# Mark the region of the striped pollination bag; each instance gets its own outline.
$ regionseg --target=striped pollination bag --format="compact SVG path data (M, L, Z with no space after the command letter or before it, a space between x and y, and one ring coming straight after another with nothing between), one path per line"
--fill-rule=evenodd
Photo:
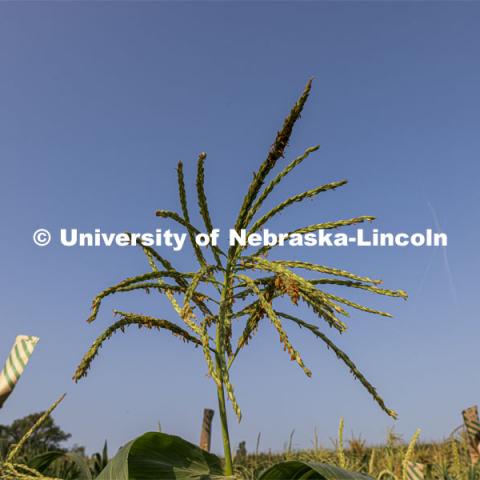
M16 337L16 339L3 369L0 373L0 409L11 393L23 372L35 347L39 340L39 337L20 335Z
M407 467L406 478L409 480L422 480L424 479L424 475L425 465L421 463L411 462L407 462Z

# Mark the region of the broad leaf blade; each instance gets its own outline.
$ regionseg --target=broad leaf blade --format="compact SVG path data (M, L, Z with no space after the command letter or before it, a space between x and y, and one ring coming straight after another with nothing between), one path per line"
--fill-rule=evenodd
M44 453L37 455L31 459L28 463L30 467L43 474L49 466L50 467L55 461L64 456L65 452L59 451L49 451Z
M222 467L219 458L202 450L198 447L178 437L158 432L149 432L132 441L123 447L97 478L97 480L149 480L176 479L185 480L190 479L205 480L222 475Z
M99 475L95 480L128 480L128 460L131 446L136 441L133 440L120 448L118 452L102 471Z
M262 472L258 480L321 480L371 480L371 477L359 473L347 471L333 465L312 462L292 461L287 461L275 465Z
M41 473L45 473L47 469L53 465L57 460L65 460L75 465L78 471L78 475L74 478L78 480L92 480L92 476L89 467L87 459L81 455L73 452L51 451L35 456L29 463L29 466Z

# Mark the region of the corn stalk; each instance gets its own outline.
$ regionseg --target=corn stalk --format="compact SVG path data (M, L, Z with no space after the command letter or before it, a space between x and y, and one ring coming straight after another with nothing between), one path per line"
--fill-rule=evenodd
M93 300L89 323L94 321L105 298L115 294L133 291L157 292L167 297L178 322L127 312L116 312L122 317L107 329L93 344L80 363L74 375L75 382L85 376L103 344L114 334L134 325L161 332L167 331L185 342L201 347L207 370L217 390L221 426L222 430L226 477L234 474L227 415L227 398L240 422L242 415L230 377L230 369L240 353L255 335L264 320L271 322L279 336L280 342L292 361L296 362L307 376L311 375L298 350L289 340L287 328L292 323L308 331L321 340L344 363L382 409L391 417L396 416L353 362L316 324L274 309L273 302L282 297L288 297L294 306L305 304L327 326L343 333L348 327L340 317L348 317L347 307L383 316L389 314L351 301L323 290L325 286L333 285L364 290L375 294L403 298L407 296L402 290L389 290L378 287L381 281L338 268L290 260L271 261L267 257L273 247L263 247L254 252L246 252L249 247L238 244L231 245L226 252L215 246L199 248L194 237L201 231L211 233L214 225L210 212L204 186L206 154L202 152L197 160L196 193L199 216L203 223L203 230L196 227L189 207L182 162L178 164L177 173L180 213L164 210L156 211L157 217L171 220L186 230L199 266L197 271L181 272L153 248L141 245L150 270L122 281L98 294ZM256 172L248 188L235 221L235 229L255 233L276 216L293 205L326 192L332 192L346 184L346 180L330 183L293 195L262 215L258 215L265 201L276 187L297 167L320 147L313 145L283 168L265 185L267 178L283 157L295 124L299 119L310 93L311 85L310 80L301 95L285 119L265 159ZM291 233L303 234L321 229L334 229L374 220L373 216L360 216L349 219L324 222L292 229ZM313 273L321 278L307 279L301 272ZM236 307L237 300L242 306Z

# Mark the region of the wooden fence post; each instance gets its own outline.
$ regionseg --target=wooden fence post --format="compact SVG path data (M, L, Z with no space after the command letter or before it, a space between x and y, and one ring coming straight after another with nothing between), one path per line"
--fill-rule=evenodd
M241 441L238 446L235 457L235 461L241 460L245 460L247 456L246 443L245 441Z
M202 425L200 440L200 448L210 453L211 441L211 431L212 421L214 414L214 410L210 409L204 409Z
M467 433L470 458L473 465L477 464L480 458L480 424L477 405L475 405L466 409L462 411L462 414Z

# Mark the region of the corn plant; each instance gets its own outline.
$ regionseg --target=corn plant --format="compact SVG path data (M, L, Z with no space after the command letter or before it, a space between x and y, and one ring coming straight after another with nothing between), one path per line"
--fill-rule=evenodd
M37 470L26 464L21 458L21 454L23 449L31 437L42 425L59 404L63 401L65 395L62 395L59 399L52 404L24 434L18 443L11 445L8 450L6 457L0 460L0 479L5 480L61 480L58 478L44 476Z
M279 310L273 304L282 297L288 297L294 306L304 304L328 327L342 333L348 328L340 316L348 316L347 307L387 317L388 313L364 306L324 290L328 286L340 286L364 290L372 293L394 297L407 298L403 290L390 290L379 287L381 281L328 266L293 260L271 260L267 257L274 246L263 246L254 251L238 243L232 245L225 251L214 245L201 248L196 241L196 235L201 232L212 232L214 224L211 216L204 187L206 153L201 153L198 158L196 177L197 207L205 229L196 227L188 203L182 162L178 162L177 175L180 213L159 209L155 215L175 222L186 229L198 263L198 269L190 272L179 271L166 258L149 246L141 245L149 265L149 271L124 280L100 293L94 298L89 323L95 320L103 300L113 294L142 290L147 292L154 290L167 297L180 323L136 313L115 311L120 318L101 334L85 355L74 375L75 382L85 376L104 342L114 334L131 326L169 332L184 341L201 348L208 371L217 391L224 450L224 473L228 476L233 474L231 447L227 419L227 397L239 421L242 415L230 375L232 365L263 323L270 322L277 333L281 344L291 360L310 378L312 372L305 364L297 347L292 344L287 333L287 326L291 323L308 331L334 352L366 389L380 407L392 418L397 414L387 407L375 389L351 360L317 324ZM287 176L320 147L309 147L268 181L268 177L283 158L294 127L300 116L311 90L310 80L301 95L285 119L265 159L254 175L245 195L234 224L237 233L245 228L249 235L258 232L272 219L294 205L345 185L346 179L319 186L291 196L265 213L260 213L265 201ZM323 229L335 229L374 220L373 216L359 216L354 218L317 223L294 229L287 235L305 234ZM300 272L309 272L319 278L308 278Z

